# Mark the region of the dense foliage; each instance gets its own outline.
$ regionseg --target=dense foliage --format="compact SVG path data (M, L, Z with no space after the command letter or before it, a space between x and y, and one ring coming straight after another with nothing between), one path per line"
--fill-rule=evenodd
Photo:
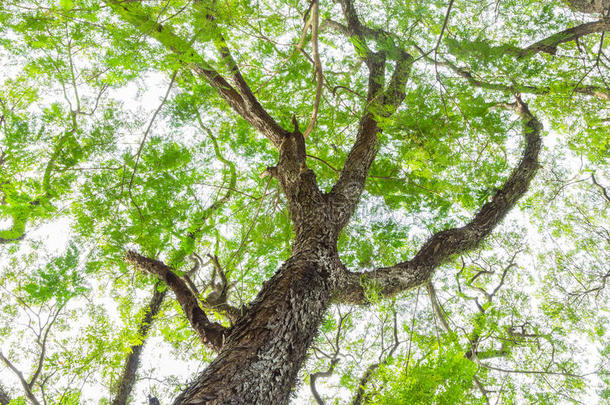
M610 6L607 2L563 1L389 1L198 0L4 1L0 10L0 403L141 403L150 394L169 404L220 353L232 326L254 307L253 300L290 261L306 235L307 189L291 189L288 139L304 133L305 154L295 173L315 173L314 182L327 197L357 170L349 166L362 155L372 155L352 210L340 219L335 242L343 269L365 274L324 303L313 343L303 342L308 355L291 387L293 403L453 404L458 403L605 403L610 400L609 266L610 260L610 56L609 52ZM469 223L482 208L493 205L533 146L538 120L544 127L536 178L524 182L524 195L492 232L451 251L415 282L393 285L383 277L425 250L426 242ZM193 304L212 322L198 330L196 313ZM171 268L170 275L145 258L158 260ZM374 142L364 135L372 121ZM190 295L179 298L182 286Z

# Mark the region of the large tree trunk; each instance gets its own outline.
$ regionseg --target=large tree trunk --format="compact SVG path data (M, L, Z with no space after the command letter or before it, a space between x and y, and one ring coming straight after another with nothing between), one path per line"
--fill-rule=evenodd
M328 308L335 283L332 276L340 263L335 247L324 243L317 243L309 249L301 249L287 260L273 278L268 281L247 311L237 322L218 356L195 382L177 398L174 404L284 404L288 402L296 380L297 374L303 363L308 349Z

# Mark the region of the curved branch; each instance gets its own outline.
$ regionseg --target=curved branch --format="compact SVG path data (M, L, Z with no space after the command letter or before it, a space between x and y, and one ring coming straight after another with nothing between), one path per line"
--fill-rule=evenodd
M368 383L373 376L375 371L381 366L387 365L392 358L394 353L400 344L398 337L397 316L396 310L394 311L393 318L393 332L394 342L387 356L378 362L370 364L359 381L358 387L352 400L350 405L361 405L368 402L365 390Z
M458 44L469 44L466 48L460 46L461 50L467 52L472 49L476 49L476 45L485 47L490 53L497 54L511 54L519 59L530 57L541 52L543 52L551 55L555 55L559 46L564 43L576 41L580 38L590 34L610 31L610 18L603 18L597 21L582 24L564 30L551 35L524 48L516 46L503 44L495 46L491 46L484 42L479 42L475 44L473 41L464 40L460 40Z
M217 256L213 255L208 255L214 267L211 283L212 290L201 303L204 308L220 312L228 318L231 322L235 323L242 314L242 310L229 304L228 301L228 294L230 286L225 272L220 264ZM221 282L217 283L214 280L216 273L219 277Z
M41 373L43 366L44 361L46 357L47 344L47 340L51 329L54 323L56 322L61 311L65 307L65 302L63 305L59 305L55 313L51 317L49 322L42 336L42 341L39 335L37 344L38 343L41 349L38 360L36 368L28 383L28 387L33 387Z
M0 231L0 245L21 240L25 237L26 231L26 221L15 215L13 218L13 222L12 226L8 229Z
M316 85L316 90L314 102L314 105L308 125L303 135L305 139L314 129L318 113L323 87L324 78L323 77L323 71L318 49L319 43L318 37L319 31L319 0L313 0L311 11L311 16L310 18L311 22L312 38L311 38L313 54Z
M595 173L591 173L591 177L593 184L597 186L601 191L604 197L609 204L610 202L610 197L605 187L600 184L595 177Z
M315 400L318 405L324 405L324 401L318 392L316 386L316 379L321 378L330 377L333 373L334 369L339 361L338 357L334 357L331 361L329 367L326 371L318 372L314 373L310 375L310 388Z
M141 339L141 343L130 346L130 353L127 359L122 373L117 384L118 389L114 399L112 405L126 405L136 380L136 373L140 363L140 357L153 320L158 314L167 292L166 287L160 292L161 283L160 281L154 284L154 291L149 303L145 309L145 315L140 324L138 330L138 335Z
M555 55L557 48L560 44L577 40L582 37L594 33L598 33L606 31L610 31L610 18L604 18L600 20L579 25L562 31L552 35L518 51L518 58L528 57L540 52L544 52L553 55Z
M481 242L500 222L522 196L526 193L539 165L538 157L541 146L541 135L542 125L530 112L526 104L517 96L517 102L513 106L522 119L523 133L526 140L526 146L519 164L504 184L495 194L490 202L484 205L471 221L463 227L440 231L431 237L411 260L392 266L359 273L352 272L345 270L343 277L335 291L334 301L352 304L364 304L368 302L366 291L372 288L383 296L392 296L398 293L427 283L436 268L452 256L466 252L478 246Z
M221 350L229 333L230 329L208 319L205 313L199 306L197 298L182 279L175 274L170 267L161 262L141 255L133 251L128 251L125 255L125 260L140 269L156 276L167 284L173 291L187 318L198 335L203 344L215 351Z

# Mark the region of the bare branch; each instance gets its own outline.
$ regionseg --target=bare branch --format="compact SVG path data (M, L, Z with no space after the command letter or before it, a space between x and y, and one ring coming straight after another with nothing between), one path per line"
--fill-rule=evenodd
M312 373L310 376L310 387L312 394L318 405L324 405L324 402L317 390L316 386L316 382L318 378L323 378L330 377L339 361L340 347L340 341L345 320L351 315L351 311L344 315L339 312L339 320L338 327L335 334L335 340L334 345L335 349L333 354L329 356L327 355L331 360L328 369L324 371Z
M501 188L496 192L491 201L483 206L471 222L462 227L441 231L431 237L411 260L392 266L359 273L344 271L344 278L335 291L335 302L358 304L367 304L366 288L374 288L383 296L392 296L398 293L427 283L436 268L454 255L466 252L476 247L495 227L525 193L538 168L538 156L541 146L541 123L532 115L524 102L517 95L516 111L521 118L526 145L520 162Z
M202 306L207 309L217 311L229 318L231 322L235 323L242 314L242 310L229 304L228 303L228 293L231 286L228 282L225 271L220 264L217 256L213 255L208 255L214 267L211 283L212 290L202 301ZM214 280L217 273L221 281L217 283Z
M356 392L351 402L351 405L361 405L366 402L365 390L366 386L376 370L381 366L385 365L391 360L394 353L400 344L398 337L397 316L396 310L393 314L393 334L394 342L387 356L382 360L376 363L369 365L359 382Z
M595 177L594 172L593 174L592 172L591 177L593 184L597 186L601 191L604 197L609 204L610 202L610 197L605 187L600 184Z
M339 360L337 356L331 359L329 367L326 371L321 372L317 372L310 375L310 387L312 394L318 405L324 405L324 402L317 390L315 385L318 378L330 377L332 374Z
M432 282L431 281L426 284L427 291L431 302L431 305L435 314L441 323L444 329L447 333L454 334L450 327L448 323L447 318L441 305L436 294L436 291Z
M42 340L38 339L38 343L40 347L41 351L40 350L37 366L35 370L28 383L28 387L33 387L41 372L45 358L46 360L47 341L50 331L53 325L56 321L61 311L65 307L65 302L63 305L59 305L57 309L54 314L50 315L50 319L48 320L48 324L44 327L45 329L42 335Z
M0 385L0 405L7 405L9 404L11 400L9 395L2 385Z
M156 276L167 284L173 291L187 318L197 333L202 343L215 351L220 351L229 333L229 329L215 322L210 322L205 313L199 306L197 298L182 279L176 275L170 267L159 261L145 257L133 251L128 251L125 255L125 260L140 269Z

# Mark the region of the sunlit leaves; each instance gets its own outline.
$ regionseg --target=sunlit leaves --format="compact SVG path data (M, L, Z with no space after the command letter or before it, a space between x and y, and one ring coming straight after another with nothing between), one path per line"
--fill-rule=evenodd
M433 279L450 332L433 311L424 287L384 302L376 285L366 285L372 308L359 308L342 324L330 312L315 343L328 355L340 341L339 364L326 386L339 402L352 396L369 364L380 364L367 389L373 403L477 403L485 396L472 382L477 375L493 402L557 402L587 390L584 379L559 374L596 372L598 358L607 357L608 318L607 314L608 206L600 187L608 186L608 110L599 97L582 95L577 86L596 86L607 91L607 52L598 33L559 46L555 56L541 52L518 58L519 49L588 18L565 11L564 4L525 0L493 3L451 2L428 2L380 0L354 3L364 25L393 33L370 41L321 26L319 42L325 83L315 131L307 139L307 161L324 193L332 187L352 146L362 111L366 110L367 67L361 57L371 51L384 52L392 62L398 44L415 58L405 100L393 117L380 122L379 150L358 208L337 246L346 268L358 271L408 260L433 232L466 223L506 179L522 151L516 114L501 108L518 90L547 128L540 180L521 204L522 214L479 250L445 264ZM143 341L136 328L154 279L127 266L122 259L126 248L166 261L182 275L192 267L189 255L197 252L205 261L193 278L203 296L210 290L213 268L206 255L215 255L229 278L231 304L246 305L289 256L294 231L278 181L258 177L266 168L277 164L278 152L230 108L210 85L190 69L194 62L230 74L212 44L222 36L260 104L286 129L293 130L293 116L303 128L310 116L315 92L310 35L297 50L309 2L227 0L210 3L178 0L136 2L59 0L50 2L1 2L0 17L3 74L0 85L0 239L22 238L27 247L41 225L68 216L79 247L35 258L3 243L2 306L1 339L29 336L14 320L24 313L24 302L47 314L50 305L65 305L45 368L46 375L64 374L80 383L92 375L106 387L112 387L131 345ZM175 358L208 361L174 300L164 305L152 335L170 344ZM48 378L59 388L49 395L49 403L87 403L72 381ZM339 4L320 2L320 17L344 23ZM307 369L325 370L331 360L315 350ZM535 374L516 375L515 370L554 372L551 384ZM176 74L166 105L160 106L159 94ZM394 340L392 314L396 313L398 349L389 357ZM477 352L479 364L465 356L470 349ZM523 250L506 272L513 253ZM171 393L183 382L172 379Z

